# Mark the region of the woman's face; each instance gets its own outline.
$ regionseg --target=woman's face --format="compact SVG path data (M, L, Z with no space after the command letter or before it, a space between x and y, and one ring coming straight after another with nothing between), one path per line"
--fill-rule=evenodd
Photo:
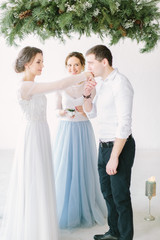
M72 57L70 57L67 62L67 67L68 73L73 75L78 74L80 74L84 69L84 67L82 66L80 61L79 58L78 58L74 56Z
M30 62L25 65L27 66L25 66L27 71L29 71L32 75L36 76L37 75L41 75L42 69L44 67L43 62L43 55L41 53L37 53L34 59L30 61Z

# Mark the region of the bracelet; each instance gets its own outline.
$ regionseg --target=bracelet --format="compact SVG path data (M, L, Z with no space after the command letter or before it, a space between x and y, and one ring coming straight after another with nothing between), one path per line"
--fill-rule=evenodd
M87 95L89 96L81 95L86 99L87 99L91 98L91 94Z

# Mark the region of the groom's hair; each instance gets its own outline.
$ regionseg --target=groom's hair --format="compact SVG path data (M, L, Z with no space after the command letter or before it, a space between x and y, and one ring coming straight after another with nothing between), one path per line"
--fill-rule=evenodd
M110 66L112 66L112 55L110 50L104 45L97 45L91 48L86 52L86 56L91 55L89 54L93 54L95 55L95 59L98 61L102 61L105 57L108 61Z

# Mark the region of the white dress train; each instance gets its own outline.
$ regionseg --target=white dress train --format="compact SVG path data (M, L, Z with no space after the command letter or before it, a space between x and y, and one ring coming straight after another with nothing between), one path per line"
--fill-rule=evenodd
M19 103L24 113L24 119L15 155L13 166L5 211L1 229L0 240L58 240L58 232L55 202L55 192L53 178L52 159L51 152L49 128L46 119L46 97L41 94L39 95L35 95L29 100L24 100L19 97Z
M36 83L29 81L24 82L22 81L19 87L18 96L18 101L23 113L23 123L21 127L19 139L15 153L15 155L8 193L7 199L3 216L2 224L0 230L0 240L58 240L58 228L56 208L55 191L52 160L50 137L49 129L46 118L46 106L47 102L44 93L50 92L59 89L63 89L74 83L84 80L84 74L80 74L79 76L65 78L61 80L47 83Z

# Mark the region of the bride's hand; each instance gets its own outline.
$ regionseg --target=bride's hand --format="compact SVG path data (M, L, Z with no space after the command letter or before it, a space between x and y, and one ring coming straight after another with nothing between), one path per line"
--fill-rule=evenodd
M91 78L92 80L94 77L94 76L92 72L85 72L85 73L87 80Z

